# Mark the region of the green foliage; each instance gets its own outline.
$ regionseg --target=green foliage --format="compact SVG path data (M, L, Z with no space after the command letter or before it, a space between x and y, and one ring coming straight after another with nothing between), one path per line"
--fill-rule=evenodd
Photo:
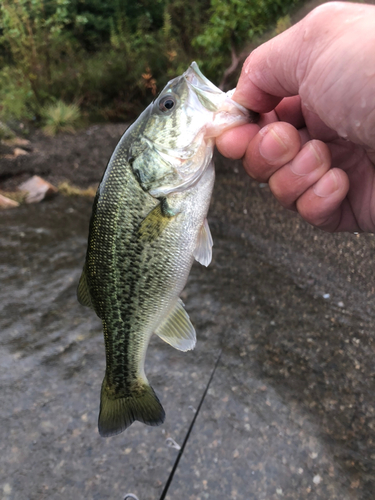
M97 190L97 186L92 186L85 189L82 189L73 185L68 182L61 182L58 187L58 191L64 196L81 196L90 198L94 198Z
M32 119L37 106L31 86L29 81L24 79L24 75L20 68L13 66L5 66L0 71L0 115L1 119L6 121L12 119L20 120L25 119Z
M195 39L193 43L196 48L203 49L205 58L200 59L201 66L209 78L219 79L222 74L222 69L229 66L231 50L238 51L270 28L277 20L281 16L285 15L298 0L211 0L210 18L203 30Z
M16 136L12 129L9 127L4 123L0 121L0 141L6 139L4 140L14 139Z
M183 72L195 58L209 78L218 84L231 60L231 51L239 51L252 40L274 25L279 17L287 15L288 10L297 0L88 0L1 0L0 5L0 119L40 119L45 116L46 105L60 101L78 103L83 115L92 119L127 120L139 112L171 78ZM289 22L286 17L280 24L279 30Z
M48 2L41 0L3 0L1 4L1 22L0 26L2 33L0 41L8 46L13 60L16 64L17 68L22 72L24 80L28 82L37 102L41 102L48 92L46 88L51 82L51 66L58 61L63 52L68 49L68 38L67 33L64 29L69 20L68 11L69 0L56 0Z
M43 131L48 135L54 136L59 132L68 132L73 133L77 124L81 117L80 108L75 104L66 104L60 100L55 103L49 105L42 109L42 115L44 123Z
M286 15L278 19L276 24L275 33L276 35L281 33L291 27L291 19L289 15L289 14Z

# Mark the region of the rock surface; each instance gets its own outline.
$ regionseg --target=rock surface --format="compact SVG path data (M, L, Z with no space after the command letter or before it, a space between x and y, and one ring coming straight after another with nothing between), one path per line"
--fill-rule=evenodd
M0 146L0 189L15 190L21 182L25 181L34 175L39 175L49 182L56 186L62 182L67 181L81 188L86 188L98 183L105 167L119 139L126 128L127 124L106 124L104 125L94 125L83 131L79 131L75 134L61 134L55 138L46 136L40 131L33 132L30 137L30 144L22 146L23 150L27 148L29 154L25 155L14 156L14 148L4 144Z
M27 193L25 201L27 203L36 203L48 198L50 198L58 192L57 188L50 183L46 181L39 176L35 175L27 181L24 182L18 186L18 189Z
M170 437L181 446L221 349L221 359L169 491L167 500L373 500L375 496L375 372L374 367L375 269L374 265L375 239L374 235L326 234L308 225L295 214L280 208L267 187L258 185L244 174L240 164L216 158L217 178L208 219L214 241L213 260L208 269L195 264L182 298L197 332L198 343L194 352L180 353L154 336L147 352L146 372L166 411L166 422L156 429L137 422L120 435L103 440L97 433L99 398L105 365L102 325L94 313L77 302L76 289L84 260L92 201L82 197L55 197L48 203L24 205L17 210L4 211L0 218L0 333L0 383L2 398L0 409L0 499L5 500L65 500L69 498L91 500L122 500L127 492L135 493L140 500L158 500L179 451L167 445Z
M14 208L19 206L19 203L1 194L0 195L0 209Z

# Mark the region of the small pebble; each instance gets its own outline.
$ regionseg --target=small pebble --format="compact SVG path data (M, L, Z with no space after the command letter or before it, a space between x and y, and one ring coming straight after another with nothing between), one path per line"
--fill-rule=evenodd
M3 491L5 495L10 495L12 490L12 488L10 484L9 483L5 483L3 486Z
M330 294L329 293L325 293L323 296L324 299L329 299L330 298Z
M314 476L313 480L314 484L318 485L318 483L319 485L322 479L320 475L315 475L317 476Z

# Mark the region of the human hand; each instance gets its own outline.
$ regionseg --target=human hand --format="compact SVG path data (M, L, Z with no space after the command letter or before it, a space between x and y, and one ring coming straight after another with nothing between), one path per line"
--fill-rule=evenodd
M358 231L375 232L375 7L370 5L333 2L318 7L296 25L253 51L245 62L233 99L246 107L262 114L259 124L249 124L229 130L217 139L216 144L221 153L230 158L243 158L244 167L251 177L261 182L268 182L271 191L284 207L298 211L305 220L326 231Z

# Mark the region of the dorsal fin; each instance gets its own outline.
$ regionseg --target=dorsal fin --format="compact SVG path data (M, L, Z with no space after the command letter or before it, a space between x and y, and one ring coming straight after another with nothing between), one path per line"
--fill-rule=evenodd
M159 337L177 349L183 351L187 351L193 349L196 343L196 335L195 330L190 321L189 317L184 308L182 301L178 298L170 313L160 325L155 332Z

